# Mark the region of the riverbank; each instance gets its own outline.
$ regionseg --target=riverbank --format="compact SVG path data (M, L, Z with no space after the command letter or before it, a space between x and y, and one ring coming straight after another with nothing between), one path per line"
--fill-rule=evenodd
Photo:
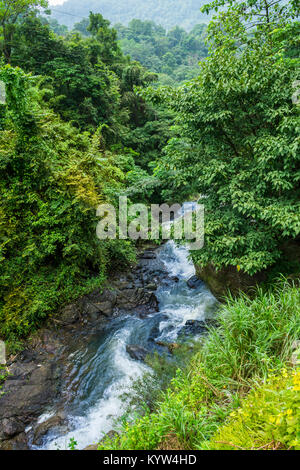
M117 438L107 440L99 446L100 450L118 449L125 450L153 449L176 450L181 449L192 450L220 448L245 449L265 448L274 449L300 449L299 430L300 416L299 405L300 393L299 382L300 292L297 286L281 283L268 292L259 291L252 300L243 295L236 299L228 299L226 304L220 309L218 316L219 327L212 329L209 335L204 341L201 351L194 356L187 370L178 371L169 388L160 398L155 412L149 413L137 420L133 425L129 423L119 430L120 434Z
M4 394L0 400L0 422L1 426L0 445L1 449L66 449L71 438L75 437L81 449L100 438L113 428L115 419L121 416L126 406L121 397L122 393L129 393L135 380L151 370L144 362L146 356L154 353L171 356L179 336L200 336L207 331L206 321L213 317L217 303L202 281L194 278L195 270L185 247L177 247L172 241L161 247L151 247L140 253L138 264L129 271L115 276L105 290L98 289L66 307L32 338L26 350L9 361L10 374L3 388Z
M60 411L57 415L43 418L41 423L39 419L54 401L58 401L64 384L70 371L70 355L72 351L82 348L96 336L101 334L112 320L138 308L140 315L148 315L158 310L158 302L154 293L160 279L164 276L163 267L156 258L155 252L151 247L139 254L139 261L132 271L115 274L106 285L68 305L47 321L43 328L39 330L25 342L23 351L9 357L7 364L8 375L1 390L0 403L0 449L8 449L20 450L29 448L33 440L37 446L41 443L44 435L52 428L56 428L65 433L68 429L64 412Z

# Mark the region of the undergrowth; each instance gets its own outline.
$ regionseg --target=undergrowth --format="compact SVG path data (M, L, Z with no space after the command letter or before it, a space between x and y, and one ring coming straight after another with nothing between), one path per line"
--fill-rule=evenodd
M176 449L205 449L216 446L218 440L225 440L227 422L231 423L235 416L242 416L251 400L256 400L256 410L262 432L257 440L242 438L231 433L229 441L234 441L236 446L244 448L253 448L267 446L269 440L282 448L294 448L298 446L298 428L293 428L290 440L287 427L282 427L282 434L273 439L268 430L269 422L263 419L264 409L270 419L277 418L276 412L272 415L272 410L279 410L282 399L286 404L286 414L293 410L295 419L299 421L299 394L299 385L293 390L289 390L293 380L298 380L299 374L294 371L291 359L295 343L300 337L300 290L284 281L266 292L259 288L255 298L249 299L245 294L236 299L229 298L218 314L218 327L211 329L199 350L190 360L188 366L177 370L176 374L165 391L159 396L153 412L149 409L133 423L129 420L123 424L118 437L112 440L107 439L99 446L99 450L110 449L135 450L170 449L174 445ZM267 384L274 385L274 390L269 392ZM244 421L239 418L239 424L243 429ZM254 436L257 423L253 421ZM219 431L222 438L217 438ZM291 401L290 405L287 396Z

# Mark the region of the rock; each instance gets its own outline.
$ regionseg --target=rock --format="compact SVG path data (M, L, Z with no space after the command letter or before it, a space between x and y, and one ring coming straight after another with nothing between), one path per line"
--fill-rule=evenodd
M97 451L98 449L99 444L94 444L92 445L88 446L82 450L86 451Z
M111 301L108 300L103 302L95 304L94 305L98 310L100 313L106 316L111 316L113 312L113 305Z
M148 341L152 343L154 342L157 344L156 340L161 334L160 327L160 323L169 319L169 318L167 315L163 314L158 314L160 315L155 318L157 318L157 322L155 326L153 327L149 333Z
M157 285L154 283L149 283L151 284L147 284L145 287L146 290L151 291L153 292L157 290Z
M213 294L219 301L223 301L229 290L233 296L237 296L241 292L247 292L251 291L253 287L266 281L267 276L265 271L258 272L253 277L241 271L238 272L236 266L228 266L218 270L211 264L209 264L203 268L201 268L196 265L196 271L199 278L203 279Z
M118 282L117 286L119 290L130 289L134 287L132 282L127 282L129 281L126 280Z
M142 254L141 258L143 259L147 259L152 260L157 258L156 254L154 252L150 251L146 251Z
M23 446L22 442L14 437L24 433L27 425L33 421L42 413L44 408L54 399L58 391L57 382L55 378L58 366L55 360L49 360L47 355L47 362L38 362L37 360L30 363L24 363L20 361L13 364L10 369L10 374L8 378L5 382L2 390L3 394L0 398L0 449L4 448L8 448L9 444L6 441L13 439L13 446ZM41 357L36 358L41 361Z
M11 451L20 450L29 450L29 447L27 441L27 437L25 433L21 433L9 440L7 440L1 443L1 450Z
M35 445L41 445L43 440L43 437L51 430L63 431L67 432L68 430L67 426L65 425L66 419L64 413L58 413L58 414L41 423L36 426L34 430L33 443Z
M171 343L167 345L168 349L169 349L170 353L172 353L176 350L180 348L180 344L176 343Z
M179 333L179 335L192 335L203 334L207 333L209 327L214 326L216 326L216 322L213 320L200 321L198 320L187 320L185 324L181 329Z
M94 322L98 320L101 314L99 307L91 303L87 303L85 306L84 313L85 317L88 317L88 320Z
M156 295L152 293L150 297L148 302L150 309L155 311L158 312L159 310L159 303L157 298Z
M63 325L70 325L75 323L79 320L80 316L80 311L79 313L78 305L74 304L73 304L66 306L61 312L61 314L59 318L59 322Z
M114 308L116 304L117 298L117 293L109 289L106 289L102 292L98 289L91 294L86 296L82 300L82 314L89 320L93 322L97 321L103 316L108 317L112 316Z
M3 435L4 439L7 439L13 437L20 433L24 430L24 426L17 419L13 418L6 418L1 421L2 434Z
M154 313L159 311L159 303L157 297L152 293L144 299L148 301L144 303L144 305L139 305L139 314L140 318L145 318L150 315Z
M189 288L196 289L202 286L203 285L203 281L202 280L197 277L199 276L193 275L187 282L187 284Z
M132 359L140 361L145 361L146 356L149 354L149 351L141 346L137 345L127 345L126 348L127 353L129 354Z
M292 353L291 362L293 367L297 367L300 363L300 342L299 340L295 340L292 345L293 355Z

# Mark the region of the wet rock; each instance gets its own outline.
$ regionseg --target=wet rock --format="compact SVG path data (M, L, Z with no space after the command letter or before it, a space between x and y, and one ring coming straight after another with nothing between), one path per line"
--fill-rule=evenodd
M126 348L127 353L129 354L132 359L140 361L145 361L146 356L149 354L149 351L141 346L137 345L127 345Z
M10 369L10 374L1 391L5 393L0 397L0 449L10 447L6 441L13 439L17 435L24 433L26 426L41 414L45 406L54 399L58 391L55 371L58 366L53 359L52 361L40 363L36 362L30 363L24 363L20 362L14 363ZM18 439L12 446L21 446L20 441Z
M104 302L95 304L95 305L103 315L107 316L111 316L113 312L113 304L110 300Z
M188 287L192 289L196 289L202 286L203 285L203 281L198 278L199 277L195 275L191 277L187 282Z
M156 295L152 293L148 301L149 307L154 311L158 312L159 310L159 303L157 298Z
M118 282L117 286L119 290L130 289L132 289L134 287L132 282L127 282L129 281L126 280Z
M145 318L149 315L159 311L159 303L157 298L154 293L150 293L145 299L147 300L144 304L139 306L139 314L140 318Z
M104 316L108 317L112 316L114 308L116 304L117 300L117 294L114 290L106 289L102 292L98 289L91 294L86 296L82 299L82 315L90 321L94 322L100 319Z
M248 292L252 290L254 286L258 285L266 281L267 276L266 271L261 271L252 276L249 275L241 271L237 271L236 266L228 266L218 270L211 264L206 265L203 269L196 265L196 270L198 275L207 285L213 294L219 301L223 302L229 290L233 296L237 296L241 292Z
M141 258L144 259L145 259L148 260L146 259L152 260L157 258L157 256L155 252L151 251L146 251L142 254Z
M152 342L156 342L156 339L161 335L160 326L161 322L168 320L169 317L168 316L163 314L158 314L160 315L156 318L158 319L157 323L151 330L149 334L148 341L154 343Z
M66 417L64 413L60 413L52 417L42 423L36 425L33 436L33 445L41 445L45 436L46 436L48 432L52 430L57 432L64 433L68 432L68 428L66 424Z
M153 292L157 290L157 285L154 283L149 283L151 284L147 284L145 287L145 289L149 291L153 291Z
M216 326L216 322L213 320L200 321L198 320L188 320L185 324L181 329L179 333L179 335L194 335L203 334L207 333L209 327Z
M31 362L35 360L37 356L37 353L34 351L29 350L26 350L22 351L19 357L19 358L23 363L27 363Z
M9 440L7 440L1 443L1 450L13 451L18 450L29 450L29 447L27 441L27 437L25 433L23 433L25 432L21 433Z

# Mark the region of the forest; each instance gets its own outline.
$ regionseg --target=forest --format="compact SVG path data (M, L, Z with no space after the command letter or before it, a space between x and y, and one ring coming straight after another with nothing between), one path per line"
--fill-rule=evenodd
M0 338L5 340L10 354L18 354L30 336L35 333L64 306L102 286L113 275L136 264L138 243L127 240L97 240L96 235L96 208L101 203L111 203L117 208L120 195L127 195L130 203L171 203L197 200L205 206L205 246L190 254L198 276L217 293L220 280L223 287L216 324L181 364L167 374L164 358L156 358L157 378L147 376L134 386L145 391L138 415L121 423L117 436L109 436L96 446L99 450L116 449L206 450L241 449L300 449L299 391L300 305L300 244L299 59L300 43L299 2L295 0L215 0L204 6L197 0L182 2L182 8L173 7L174 0L144 3L127 0L125 14L122 1L108 2L103 2L103 14L90 12L88 20L73 21L69 31L49 19L47 0L0 1L0 292ZM85 17L94 6L76 0L66 2L60 9ZM203 24L205 14L215 15L208 25ZM0 389L6 377L0 366Z
M176 85L176 84L195 77L199 72L199 62L208 55L208 49L205 42L206 30L206 24L201 24L195 25L193 29L188 33L182 28L176 26L167 32L163 27L151 21L143 21L136 19L132 19L127 27L119 23L113 26L117 32L117 36L120 47L125 55L129 55L133 60L137 61L150 70L159 74L159 80L160 84ZM74 25L73 31L78 31L86 36L90 35L87 29L89 23L88 19L84 19ZM59 33L61 26L52 19L48 21L54 31Z

